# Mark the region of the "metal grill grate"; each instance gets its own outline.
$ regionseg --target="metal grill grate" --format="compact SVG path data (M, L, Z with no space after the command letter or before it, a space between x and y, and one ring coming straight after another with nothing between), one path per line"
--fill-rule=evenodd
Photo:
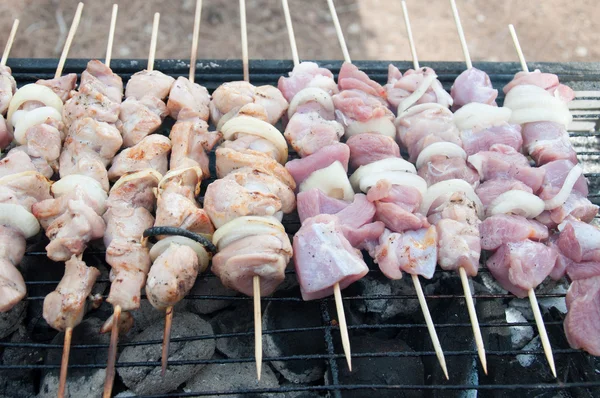
M345 363L338 339L338 330L331 307L332 297L319 302L321 325L263 330L264 335L286 334L301 339L309 333L322 335L323 350L319 354L264 357L264 363L275 360L283 362L317 360L326 366L325 378L312 383L288 384L275 388L248 388L198 392L182 390L152 397L185 397L211 395L277 394L285 397L308 396L362 396L376 390L396 396L414 394L426 396L474 396L475 390L482 396L535 396L590 397L600 395L600 362L580 351L569 348L562 331L562 314L551 310L546 314L545 321L551 337L559 373L559 381L553 380L546 366L542 349L505 349L497 345L489 331L494 330L508 334L511 327L535 327L534 321L510 323L484 317L486 303L507 302L515 298L509 294L474 291L490 364L490 376L485 376L477 366L477 357L457 275L438 269L432 282L425 281L426 297L432 308L432 314L449 362L450 381L444 381L435 362L435 354L427 339L417 337L426 334L425 322L402 321L401 316L387 322L366 317L363 323L348 322L351 342L375 333L400 334L415 351L388 349L371 350L353 353L355 367L361 367L361 361L370 361L366 366L375 366L384 358L422 360L425 377L422 384L386 384L379 377L368 380L348 378L345 373ZM600 131L595 127L593 131L579 131L571 134L590 184L590 200L600 205ZM558 74L562 82L579 91L600 90L600 64L535 64L529 66ZM241 80L241 62L214 60L199 63L197 82L212 90L225 81ZM10 65L20 85L53 75L55 60L11 60ZM293 69L290 61L257 61L251 63L252 82L256 84L276 84L277 78ZM412 291L404 294L363 294L350 286L344 293L344 303L352 308L377 300L399 301L405 306L418 299ZM517 63L483 63L476 66L489 73L495 88L502 88L520 68ZM0 341L1 349L37 349L47 353L62 349L62 345L49 343L56 333L46 328L36 342L23 343ZM40 303L59 281L40 278L26 281L30 295L26 301ZM423 63L434 68L447 90L465 65L461 63ZM3 359L0 371L26 370L38 373L59 368L58 364L8 362ZM511 364L519 354L540 363L540 374L535 378L520 375ZM220 364L254 362L254 357L200 360L192 357L182 360L170 360L169 367L195 364ZM172 342L188 342L215 339L253 337L253 330L241 332L173 338ZM187 62L179 60L156 61L155 68L173 76L187 75ZM379 82L384 82L387 76L387 62L355 62L358 66ZM113 70L127 80L131 74L143 68L146 62L113 60ZM190 294L186 300L224 300L247 303L249 311L252 298L239 296ZM296 289L286 293L264 298L263 302L303 303ZM38 242L26 254L30 261L52 263L45 259L44 242ZM600 116L596 110L575 111L574 120L596 122ZM83 257L94 264L103 263L104 250L89 249ZM85 69L86 60L69 60L65 72L80 72ZM72 363L71 369L91 370L105 368L105 363ZM109 344L73 344L72 352L88 349L107 350ZM158 367L160 362L118 362L116 367ZM298 216L294 214L284 219L287 232L294 233L299 227ZM160 345L162 341L157 339L138 342L123 341L119 347ZM542 291L537 294L539 300L561 298L566 294ZM383 277L376 265L371 262L368 278ZM341 62L321 62L322 66L338 72ZM483 284L481 278L489 277L489 271L483 266L475 281ZM452 322L453 313L443 314L449 308L457 309L464 314ZM412 64L401 62L396 64L402 70L410 68ZM440 285L427 294L427 286L441 281ZM216 278L212 273L207 272L198 279ZM453 339L453 335L470 336L465 340ZM294 271L287 270L287 279L292 278ZM97 283L108 283L108 278L100 278ZM407 370L399 367L393 371L400 373ZM450 307L448 303L459 303L458 307ZM109 306L105 302L100 310Z

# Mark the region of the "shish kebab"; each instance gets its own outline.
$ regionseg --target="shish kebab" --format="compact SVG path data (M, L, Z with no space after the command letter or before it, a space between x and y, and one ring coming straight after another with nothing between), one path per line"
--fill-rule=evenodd
M168 138L158 134L153 134L160 126L167 113L167 107L164 102L175 79L155 70L154 63L160 14L155 12L153 23L147 69L133 75L128 82L125 92L126 99L121 105L119 119L122 124L123 140L128 142L128 147L116 155L107 174L110 180L118 179L111 189L107 204L107 210L104 216L107 226L104 242L106 248L106 261L111 267L111 286L107 302L113 305L114 311L102 328L101 332L111 332L106 375L103 396L110 397L114 381L118 339L120 331L127 331L133 326L133 316L128 312L139 308L141 299L141 290L144 285L152 261L149 248L143 234L145 230L153 226L154 220L152 213L157 205L154 191L168 168L167 157L172 145Z
M285 270L292 256L292 245L281 222L282 216L295 210L294 180L283 166L288 158L287 142L274 126L288 108L288 103L277 88L270 86L256 87L249 83L245 1L240 0L240 15L243 59L244 81L224 83L213 92L210 107L211 119L226 141L216 149L216 170L218 179L208 186L204 200L204 209L217 229L213 235L213 241L219 252L212 258L212 272L220 278L224 286L253 297L255 325L255 353L257 377L260 381L262 362L262 330L260 296L272 294L285 277Z
M12 75L12 70L6 64L19 24L19 20L15 19L5 46L2 57L0 60L0 153L13 141L13 134L8 127L5 118L10 102L16 90L16 82Z
M546 176L559 178L547 178L548 182L540 195L551 202L552 206L547 206L537 219L553 231L547 244L558 252L557 262L549 274L551 278L558 279L568 274L572 282L566 297L568 312L563 325L569 345L575 348L582 348L594 355L600 355L599 320L597 313L599 292L598 283L600 256L600 229L589 224L598 215L598 206L593 205L587 198L588 191L586 181L577 162L576 153L570 141L567 129L571 120L566 114L567 110L563 106L561 112L557 112L557 100L566 104L576 96L570 88L559 83L557 77L537 70L530 72L525 61L514 26L508 25L523 71L516 74L514 79L503 89L507 94L507 106L526 118L521 118L516 122L523 123L523 130L525 149L540 167L547 170ZM508 95L520 86L528 91L521 96L534 103L544 98L544 103L549 103L553 109L553 113L543 113L539 110L529 110L529 116L522 111L527 109ZM555 98L548 100L548 94Z
M18 146L12 148L0 163L0 173L3 177L0 183L3 187L3 202L0 206L2 217L7 220L3 225L10 225L11 219L19 233L9 233L5 231L8 246L4 249L7 253L5 257L8 261L3 263L4 280L0 305L3 312L9 310L26 295L25 284L22 277L15 267L22 257L25 249L25 237L36 235L39 230L40 223L35 215L35 205L52 197L50 190L51 182L47 179L52 176L57 168L57 161L63 137L63 126L61 112L64 102L50 87L65 85L64 90L67 94L74 83L73 74L61 77L62 72L71 42L75 33L83 5L80 3L77 10L55 74L55 79L25 85L15 92L8 106L7 119L8 127L14 131L14 138ZM46 158L40 156L52 154ZM23 206L27 211L23 212Z
M149 252L153 262L144 288L149 301L154 307L166 313L162 352L162 374L165 374L168 358L171 325L173 314L173 306L185 296L193 286L199 273L207 269L210 259L215 250L211 240L214 228L207 214L199 205L196 200L202 180L210 176L207 153L223 138L220 133L208 131L208 125L210 96L206 88L194 82L202 4L202 0L197 0L191 50L189 78L179 77L171 87L167 104L170 116L177 121L170 131L172 146L170 162L170 171L164 175L155 190L157 198L156 217L153 228L144 231L144 237L168 234L172 235L158 241Z

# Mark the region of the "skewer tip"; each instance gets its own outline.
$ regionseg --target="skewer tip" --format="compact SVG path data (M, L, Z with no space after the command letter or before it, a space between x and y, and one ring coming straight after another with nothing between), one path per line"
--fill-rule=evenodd
M351 351L349 338L347 325L341 292L340 286L338 282L334 286L334 295L339 324L342 343L345 355L349 370L352 371L351 356Z
M113 323L111 333L108 355L108 361L106 371L106 375L103 394L103 398L110 398L112 393L113 384L114 384L117 349L119 334L119 326L121 314L121 308L118 304L114 309L113 318Z
M536 323L545 355L551 370L553 377L557 379L557 374L552 350L551 346L546 329L540 309L535 293L533 289L529 289L528 294Z
M459 267L459 273L464 293L468 311L471 323L479 358L485 374L487 375L487 363L484 344L474 303L467 273L464 267Z
M57 394L58 398L62 398L65 396L66 382L68 370L69 357L72 337L73 327L68 327L65 331L63 349L60 372L58 393Z
M170 342L170 337L172 324L173 312L173 307L169 306L166 310L165 318L165 322L162 346L161 371L161 377L164 377L166 373L168 363L168 359Z
M255 357L257 376L257 380L261 380L262 366L262 356L263 352L262 343L262 319L261 302L260 279L256 274L253 278L253 292L254 314L255 347Z

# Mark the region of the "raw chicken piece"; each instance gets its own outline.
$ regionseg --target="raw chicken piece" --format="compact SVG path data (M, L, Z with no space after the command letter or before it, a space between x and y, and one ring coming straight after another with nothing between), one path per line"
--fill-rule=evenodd
M534 85L543 88L551 94L565 102L571 101L575 96L574 91L569 87L559 83L558 76L550 73L542 73L538 68L532 72L521 71L516 74L511 82L510 82L503 88L503 92L506 94L513 88L519 85Z
M539 190L546 175L546 170L542 168L534 168L530 166L529 162L525 156L509 146L500 144L496 144L491 147L489 151L483 151L468 157L468 163L479 172L480 178L484 181L497 178L512 179L516 179L531 187L534 193Z
M580 221L568 219L559 225L560 235L557 243L562 253L575 262L592 261L600 261L600 229L591 225Z
M513 179L496 178L484 181L476 189L476 193L484 206L484 211L487 211L487 207L500 195L508 191L515 190L521 190L529 193L533 193L533 190L527 185L519 180Z
M222 178L237 169L248 167L256 167L274 176L287 185L292 189L296 189L296 184L289 171L277 161L262 152L251 150L245 150L242 152L221 146L216 151L216 170L218 178Z
M180 301L189 291L193 286L199 271L199 266L198 257L195 251L188 246L172 243L154 262L148 274L145 290L149 301L156 308L160 310L164 310Z
M121 129L123 136L123 147L130 147L139 143L142 139L156 131L161 125L168 113L167 108L163 101L150 95L146 95L138 99L131 97L127 98L121 105L119 119L122 123Z
M16 82L12 75L11 67L5 66L0 66L0 114L5 115L8 109L12 97L16 91Z
M169 114L173 119L178 120L180 111L185 108L188 112L192 112L198 117L206 122L209 118L209 106L211 97L206 88L196 83L193 83L185 77L180 76L171 87L167 104Z
M13 135L9 128L8 127L4 118L0 113L0 151L7 147L12 141L13 139ZM2 100L0 97L0 105L1 107L1 102ZM1 76L0 74L0 80L1 78L2 74ZM0 94L1 96L1 92L0 90ZM1 85L1 80L0 83Z
M523 140L521 132L521 126L513 124L504 123L499 125L483 128L477 128L461 131L460 136L464 150L469 156L482 151L486 151L490 150L491 146L495 144L501 144L513 147L516 151L520 151L523 144Z
M0 160L0 177L1 177L26 171L36 171L36 168L28 154L24 151L16 150L12 149L6 156Z
M434 70L426 67L415 70L411 69L407 70L403 76L397 68L390 64L388 68L388 81L385 87L387 98L393 110L401 112L413 105L429 103L437 103L444 107L450 107L453 103L453 99L443 88L437 77ZM426 88L422 87L426 83Z
M348 139L346 143L350 150L350 165L352 169L356 169L361 166L369 164L379 160L396 157L400 157L400 149L394 138L375 133L365 133L353 136Z
M232 111L237 112L241 106L251 103L260 105L265 109L268 116L268 122L274 124L279 120L288 107L288 103L281 93L277 88L268 85L264 86L256 87L247 82L241 81L224 83L213 92L210 104L210 113L214 124L218 125L222 116Z
M572 192L568 197L565 203L557 208L549 211L549 217L554 224L558 225L568 218L569 216L587 223L591 222L595 218L598 213L598 206L593 204L589 199L578 192Z
M295 66L293 70L289 73L289 77L281 76L278 82L278 88L288 102L291 102L295 95L305 88L313 87L320 88L332 95L339 92L337 85L333 79L333 75L327 68L320 68L315 62L302 62Z
M337 143L344 134L344 129L342 125L336 121L325 119L315 112L308 113L295 113L289 121L286 127L284 135L289 143L301 157L308 156L329 145Z
M564 322L564 328L566 336L570 346L577 349L582 349L595 356L600 356L600 275L596 277L574 281L567 292L566 301L568 312Z
M28 171L19 173L0 178L0 203L10 203L17 204L22 206L31 212L32 205L41 201L52 198L50 191L51 182L46 177L35 171Z
M0 224L0 313L6 312L23 299L26 293L26 286L22 276L16 267L21 261L24 255L26 246L26 240L20 231Z
M281 232L277 234L258 235L250 236L234 241L216 254L212 260L212 270L216 276L220 278L224 286L233 289L249 296L253 296L253 276L260 276L260 289L261 297L272 294L285 277L285 269L292 256L292 247L286 233Z
M381 180L368 190L367 199L375 204L375 219L382 222L393 232L403 232L409 230L415 230L430 227L426 218L416 212L419 208L422 199L421 194L416 188L405 186L393 185L386 180Z
M378 83L370 79L366 73L361 71L354 64L345 61L340 70L338 78L338 84L340 91L347 90L359 90L371 96L381 97L384 100L387 95L383 87Z
M194 112L185 109L179 113L179 119L172 127L169 137L171 139L172 147L170 162L170 168L171 170L196 166L200 166L202 170L203 174L207 179L210 176L208 152L212 150L214 146L222 140L222 133L208 130L208 126L204 120Z
M379 133L384 135L393 136L394 132L393 122L394 116L387 106L385 100L380 97L368 94L357 89L345 90L337 94L332 97L335 107L336 120L344 126L347 137L362 133Z
M491 105L496 105L495 101L498 95L498 90L494 89L488 74L476 68L471 67L460 74L455 80L450 93L454 102L452 109L454 112L463 106L473 102Z
M486 264L488 268L494 277L503 288L509 291L519 298L527 297L529 289L535 289L552 271L555 265L558 255L556 250L542 243L525 240L524 241L508 243L501 245L495 253L488 260Z
M379 239L379 245L375 250L375 260L379 265L382 272L390 279L402 279L402 271L410 274L419 275L429 279L433 276L437 261L437 249L438 239L435 226L429 226L431 227L408 231L401 233L393 233L386 229Z
M214 225L218 228L237 217L254 215L259 216L276 216L282 212L287 214L294 210L296 204L294 192L289 187L267 172L258 168L241 168L214 182L208 186L204 199L204 208Z
M86 70L82 72L80 86L83 86L89 84L95 86L102 94L106 96L112 101L116 103L121 103L123 94L123 83L121 77L116 74L107 66L103 63L97 60L90 60L87 65Z
M35 83L48 87L58 95L64 103L70 98L71 90L72 92L75 88L77 80L77 76L74 72L57 78L46 80L39 80Z
M163 101L169 94L171 87L175 81L175 79L157 70L147 71L149 70L143 70L132 75L126 86L125 95L126 99L132 97L138 99L140 99L146 95L155 97Z
M171 149L171 142L168 138L161 135L154 134L146 137L134 146L124 150L114 157L112 165L108 171L108 178L113 181L128 173L149 168L153 169L164 175L168 169L168 161L167 157Z
M570 141L568 132L561 124L550 122L535 122L531 123L527 123L523 125L523 139L526 150L534 160L538 166L540 166L553 161L562 159L571 161L572 163L577 164L577 155Z
M324 147L320 150L312 154L301 159L295 159L286 163L285 168L291 175L298 186L314 172L330 166L334 162L339 161L345 170L348 171L348 163L350 155L349 147L345 144L341 143L336 143Z
M464 159L458 157L452 158L448 158L442 155L437 155L432 157L426 165L418 170L418 175L424 179L429 186L439 182L451 179L461 179L466 181L473 186L477 186L479 182L479 174L468 165Z
M300 229L295 235L293 240L294 254L294 261L303 300L313 300L332 295L334 284L339 283L341 290L367 274L368 269L359 250L353 248L343 233L339 218L333 215L322 214L305 220Z
M414 107L404 114L399 115L395 122L397 130L397 138L401 143L409 152L409 161L416 162L419 153L427 146L435 142L449 142L462 146L458 128L454 124L452 112L448 109L437 104L422 104Z
M545 171L543 182L541 189L538 193L538 195L542 200L547 200L551 199L559 193L564 184L569 172L576 166L570 160L557 160L548 163L538 168ZM572 189L571 194L575 193L587 197L588 193L588 187L586 179L582 174L575 183Z
M89 267L80 259L73 255L65 264L65 273L55 290L47 295L44 300L43 307L43 316L49 325L55 329L61 331L74 327L80 323L85 313L86 299L90 294L96 280L100 275L100 271L94 267Z
M503 244L513 242L518 242L529 239L536 241L545 241L549 238L548 228L536 221L527 219L521 216L513 215L500 214L489 217L480 225L479 229L481 237L481 245L484 250L495 250Z
M63 108L63 121L68 129L74 122L86 118L90 118L99 122L114 123L118 122L120 107L120 101L116 102L103 93L106 87L89 83L80 85L79 92L67 101Z
M350 203L339 199L332 198L323 193L320 189L314 188L313 189L298 193L297 198L297 209L300 221L302 223L307 219L322 214L335 214L347 207Z

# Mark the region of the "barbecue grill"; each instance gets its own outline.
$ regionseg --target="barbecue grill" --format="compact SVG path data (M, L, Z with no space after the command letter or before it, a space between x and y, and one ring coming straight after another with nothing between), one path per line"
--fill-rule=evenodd
M600 360L568 346L562 327L563 314L557 309L566 294L565 283L544 284L535 292L545 310L544 317L556 359L558 380L554 380L546 363L542 347L533 340L522 348L514 348L511 342L521 336L514 330L537 332L533 319L506 319L506 308L520 309L518 298L497 289L484 265L473 282L476 303L488 356L489 377L485 375L477 363L477 353L457 274L438 269L433 279L423 284L448 362L450 380L446 381L438 365L420 311L410 315L410 307L417 308L417 297L409 280L387 281L371 261L369 276L345 290L344 296L349 322L349 331L354 350L354 373L348 373L338 337L333 298L322 299L316 303L306 303L301 300L292 268L288 269L284 286L271 297L262 298L266 305L263 327L266 340L277 346L277 350L266 349L264 361L275 369L276 387L263 387L255 381L253 371L249 372L253 387L235 387L233 381L223 380L219 388L197 392L182 385L170 392L151 397L177 397L268 394L289 397L327 396L363 396L373 393L385 396L532 396L591 397L600 395ZM41 306L45 295L56 287L65 267L49 262L43 249L46 243L44 239L29 245L23 267L29 296L25 299L29 307L18 338L5 338L0 343L3 353L0 369L0 395L28 396L48 371L58 373L62 343L41 318ZM600 132L597 125L593 130L573 132L571 136L590 184L590 201L600 205ZM557 74L562 82L576 90L588 92L600 90L600 63L575 64L529 63L530 67ZM105 368L106 362L94 356L94 352L106 352L109 344L87 335L72 344L71 377L85 377ZM198 63L196 81L212 91L223 82L242 80L242 63L234 60L204 60ZM13 59L8 62L19 85L53 77L56 59ZM252 311L252 298L225 294L205 294L196 288L186 299L186 306L203 301L222 302L234 307L204 317L209 320L225 312L240 319ZM240 347L253 338L252 325L243 330L181 336L174 325L172 345L225 339ZM276 85L278 78L292 70L291 61L250 61L251 83ZM222 352L210 359L199 359L193 355L169 361L169 368L203 364L254 364L252 354L236 357ZM476 67L488 73L495 88L502 88L521 69L518 63L478 63ZM160 366L160 338L137 341L125 338L118 347L155 346L158 354L154 362L117 362L117 369L128 368L152 369ZM464 69L464 63L422 62L435 69L446 90ZM92 247L83 254L87 263L104 270L97 284L106 294L108 279L103 250ZM185 60L158 60L154 68L174 77L188 75L189 63ZM126 81L134 73L144 68L147 61L113 60L110 67ZM356 65L381 84L387 79L387 62L356 61ZM318 368L317 380L293 382L282 375L281 368ZM592 109L575 113L574 120L597 122L600 115ZM284 217L284 224L289 235L295 233L300 225L297 214ZM113 309L104 303L86 316L105 320ZM78 73L85 69L87 60L69 60L64 71ZM338 60L319 63L336 73L342 64ZM208 272L199 276L197 285L217 278ZM394 62L402 71L412 67L410 62ZM15 391L15 378L22 379L23 391ZM127 389L117 378L115 394ZM167 121L161 131L167 135L171 125ZM576 99L600 99L600 91L597 96L581 97ZM393 316L381 315L392 307ZM201 196L211 180L204 181ZM210 158L214 175L214 153Z

